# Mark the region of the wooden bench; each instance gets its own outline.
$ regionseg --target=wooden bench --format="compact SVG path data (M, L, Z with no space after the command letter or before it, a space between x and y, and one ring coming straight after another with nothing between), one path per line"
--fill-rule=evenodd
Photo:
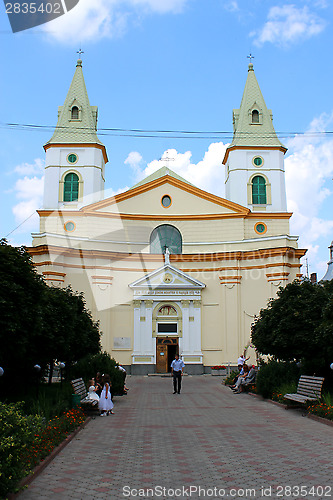
M98 400L89 399L87 390L84 382L82 378L77 378L79 379L72 380L71 383L73 390L75 394L81 396L80 405L85 408L94 409L98 410Z
M304 404L308 401L315 401L320 399L321 395L322 386L324 381L323 377L310 376L302 375L299 380L296 393L286 394L285 393L284 398L295 402L300 404Z

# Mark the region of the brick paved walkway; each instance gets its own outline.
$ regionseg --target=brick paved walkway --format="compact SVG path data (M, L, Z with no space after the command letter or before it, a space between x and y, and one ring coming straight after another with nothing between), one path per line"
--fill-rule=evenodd
M178 498L278 498L333 499L333 428L303 417L299 411L287 411L246 394L236 395L222 385L219 377L205 376L184 377L182 394L173 396L171 379L156 377L130 377L127 382L131 389L128 396L115 398L115 415L92 420L31 484L18 499L94 499L159 498L171 500ZM169 489L186 488L180 491L140 491L135 490L158 487ZM302 491L277 489L278 485L287 486L307 486ZM199 493L194 491L193 486L209 489ZM229 495L224 497L222 489ZM262 487L266 488L264 497Z

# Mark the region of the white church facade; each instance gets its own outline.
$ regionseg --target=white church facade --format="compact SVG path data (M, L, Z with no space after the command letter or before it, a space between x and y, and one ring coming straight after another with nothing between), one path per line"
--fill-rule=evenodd
M59 108L57 125L51 139L44 146L46 153L44 205L38 212L40 217L40 232L33 235L33 243L30 251L37 269L50 285L64 287L71 285L74 290L84 292L87 304L95 319L100 321L103 348L133 374L167 372L176 351L183 358L188 373L209 372L212 365L234 363L249 343L251 323L260 310L280 287L300 277L300 259L306 252L297 246L297 237L289 235L289 220L292 214L287 212L285 191L284 156L286 149L280 142L274 130L271 111L267 109L251 63L248 69L248 75L240 108L233 111L234 137L220 163L226 174L226 198L221 198L198 188L165 166L127 191L110 198L104 198L104 184L108 159L106 149L97 136L97 107L90 106L80 59L64 104Z

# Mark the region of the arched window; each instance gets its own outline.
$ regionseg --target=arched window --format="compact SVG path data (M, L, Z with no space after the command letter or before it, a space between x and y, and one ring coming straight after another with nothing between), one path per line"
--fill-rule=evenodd
M259 123L259 114L258 110L253 110L252 113L252 123Z
M266 182L264 177L260 176L255 176L252 180L252 204L266 204L267 202L266 187Z
M163 254L165 253L166 247L168 248L170 253L175 254L182 254L182 239L181 234L178 229L170 225L166 224L157 227L152 231L150 239L150 253Z
M74 120L78 120L79 118L79 108L77 106L73 106L71 110L71 119Z
M65 176L64 181L64 196L63 198L64 202L69 202L78 200L79 186L79 178L77 174L73 173L69 173Z

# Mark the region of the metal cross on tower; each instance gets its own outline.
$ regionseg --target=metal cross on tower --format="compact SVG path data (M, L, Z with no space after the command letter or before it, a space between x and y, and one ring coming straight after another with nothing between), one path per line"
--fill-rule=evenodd
M82 54L85 52L81 50L81 46L80 49L76 52L79 54L79 58L81 58L81 54Z
M253 58L254 60L254 57L251 53L246 57L250 60L250 64L252 61Z

